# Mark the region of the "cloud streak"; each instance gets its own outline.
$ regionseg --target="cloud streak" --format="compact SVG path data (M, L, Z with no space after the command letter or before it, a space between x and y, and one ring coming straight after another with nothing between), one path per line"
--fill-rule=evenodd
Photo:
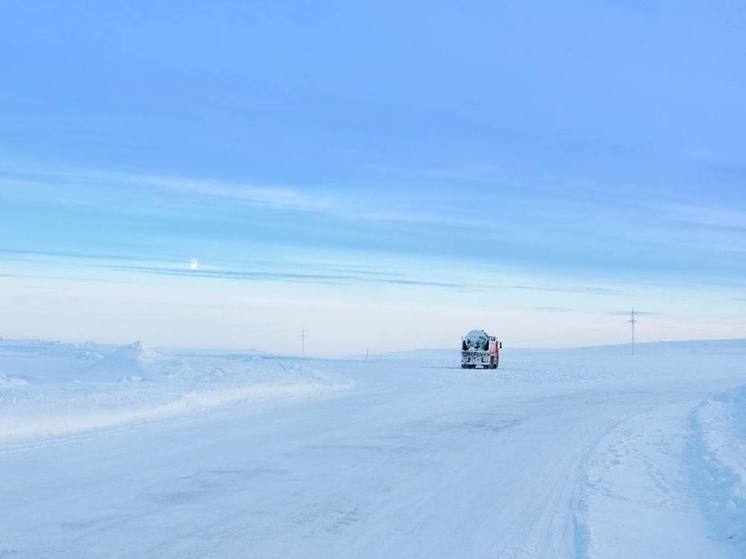
M729 208L687 204L671 204L663 206L657 206L660 210L687 224L698 226L703 226L720 229L729 229L739 231L746 231L746 211L742 210Z
M205 270L201 269L190 271L177 268L138 266L102 266L108 269L121 272L132 272L184 278L201 278L246 281L265 281L289 283L306 283L336 285L344 285L356 283L365 283L444 288L461 290L483 288L483 286L472 284L442 281L431 281L403 277L399 278L360 274L303 273L295 272L265 271L217 270Z
M186 179L171 177L145 176L133 176L125 179L140 184L178 193L196 195L238 201L255 207L286 210L322 212L328 212L332 210L332 203L320 196L313 196L302 193L296 189L287 187L257 186L213 180Z
M618 295L622 293L617 290L608 288L584 286L574 287L567 287L563 288L559 287L533 286L527 285L509 285L510 289L529 291L533 291L551 293L580 294L590 294L606 296Z

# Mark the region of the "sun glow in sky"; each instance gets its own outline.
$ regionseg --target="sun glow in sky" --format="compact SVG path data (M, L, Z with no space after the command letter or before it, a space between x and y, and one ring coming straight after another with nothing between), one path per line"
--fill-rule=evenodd
M139 338L151 344L298 351L301 327L308 329L308 352L344 354L453 345L470 328L486 328L512 345L555 346L625 342L629 334L624 314L633 306L641 310L638 334L642 340L743 337L746 332L746 109L746 10L735 2L526 2L398 3L214 2L50 3L4 2L0 31L0 237L0 336L126 342Z

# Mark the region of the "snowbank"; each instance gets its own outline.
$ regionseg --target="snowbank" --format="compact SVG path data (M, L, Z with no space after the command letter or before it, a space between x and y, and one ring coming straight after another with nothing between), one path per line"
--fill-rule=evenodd
M194 413L237 403L255 409L333 393L350 385L342 376L330 376L303 362L296 362L255 354L193 352L181 354L155 350L139 342L119 347L104 346L88 343L82 345L40 341L14 342L3 340L0 344L0 446L30 439L47 439L134 423Z
M692 462L692 474L698 487L701 504L715 531L721 538L734 544L746 555L746 385L734 390L730 390L702 403L692 414L691 419L693 434L691 448Z

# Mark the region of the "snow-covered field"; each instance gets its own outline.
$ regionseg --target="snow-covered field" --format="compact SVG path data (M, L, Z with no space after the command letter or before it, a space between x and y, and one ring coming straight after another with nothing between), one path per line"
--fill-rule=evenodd
M570 350L505 350L499 371L462 371L455 351L424 351L389 354L366 360L321 360L236 352L164 351L137 344L122 347L0 340L0 558L207 557L314 557L681 558L746 557L746 341L642 345L633 356L627 346Z

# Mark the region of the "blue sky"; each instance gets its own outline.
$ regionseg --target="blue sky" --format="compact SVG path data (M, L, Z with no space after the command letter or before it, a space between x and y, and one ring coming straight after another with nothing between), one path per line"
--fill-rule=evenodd
M746 9L737 2L660 2L631 0L599 2L319 3L299 2L4 2L0 28L0 335L127 341L140 338L152 344L297 350L299 329L306 326L312 353L342 353L448 345L470 327L486 327L514 345L573 345L625 341L628 332L620 313L634 305L643 311L640 338L653 340L744 336L746 264L746 109Z

